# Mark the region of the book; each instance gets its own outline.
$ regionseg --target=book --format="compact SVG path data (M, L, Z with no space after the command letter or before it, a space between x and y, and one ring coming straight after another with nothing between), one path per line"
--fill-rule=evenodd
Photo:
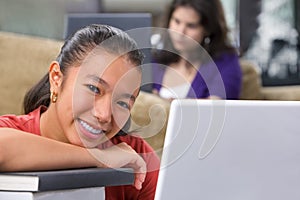
M105 198L105 194L104 187L93 187L91 188L74 189L66 190L49 191L41 192L28 192L6 191L0 191L0 199L3 200L83 200L81 199L88 200L104 200Z
M119 185L129 185L133 184L134 176L133 169L129 168L120 168L116 169L108 168L82 168L80 169L75 169L57 170L47 171L25 172L18 172L0 173L0 190L5 191L23 191L38 192L47 191L62 190L83 188L98 187L112 186Z

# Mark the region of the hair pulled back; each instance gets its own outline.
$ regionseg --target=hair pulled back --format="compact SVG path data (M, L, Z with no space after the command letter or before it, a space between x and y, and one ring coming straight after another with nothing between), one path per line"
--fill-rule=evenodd
M80 29L76 32L70 37L66 40L56 60L59 63L61 72L65 75L70 67L78 67L89 53L95 48L99 45L101 45L101 48L110 53L118 55L123 55L125 54L132 63L138 66L141 65L144 57L142 53L138 49L136 42L124 32L119 29L107 25L93 24ZM24 113L27 114L30 112L43 105L44 106L48 107L50 103L50 85L49 78L47 73L42 79L27 92L24 98L23 105Z

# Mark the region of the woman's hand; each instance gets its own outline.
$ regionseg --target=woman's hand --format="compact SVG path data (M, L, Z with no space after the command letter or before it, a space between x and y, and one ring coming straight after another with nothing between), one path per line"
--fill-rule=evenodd
M112 168L129 167L134 169L135 175L135 179L134 184L137 189L141 189L143 183L146 175L146 164L142 157L137 154L128 144L122 143L115 145L111 145L105 149L89 149L70 144L65 143L39 136L27 133L17 130L9 128L0 128L0 171L24 171L47 170L88 167L108 167Z
M142 183L144 182L146 175L146 164L142 157L135 152L127 143L123 142L116 145L111 146L105 149L89 149L90 152L98 162L97 166L100 167L118 168L125 167L129 167L134 169L135 175L134 185L139 191L142 187Z

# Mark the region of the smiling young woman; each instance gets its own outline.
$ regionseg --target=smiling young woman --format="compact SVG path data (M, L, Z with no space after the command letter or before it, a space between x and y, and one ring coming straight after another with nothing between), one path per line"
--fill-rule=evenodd
M106 194L106 199L153 199L155 193L159 164L158 158L152 149L143 139L126 133L126 128L130 119L130 111L138 94L141 81L141 71L140 66L142 62L143 56L137 48L136 43L125 33L115 28L104 25L90 25L78 31L65 42L57 59L50 64L49 73L26 94L24 101L25 114L20 116L10 115L0 116L0 171L9 171L44 170L95 166L116 168L121 167L132 167L135 172L134 186L117 186L105 188Z

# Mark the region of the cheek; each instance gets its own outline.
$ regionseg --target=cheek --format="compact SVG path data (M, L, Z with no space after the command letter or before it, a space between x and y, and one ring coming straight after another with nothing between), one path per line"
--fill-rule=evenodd
M91 95L87 95L84 91L80 90L74 90L73 97L72 106L74 114L75 117L84 112L88 110L92 109L95 101L95 97Z
M57 112L58 116L62 118L66 118L67 119L62 119L63 121L70 118L73 114L72 104L73 100L72 89L67 87L64 87L60 90L58 98L56 105L57 103Z
M180 38L180 35L177 33L173 31L170 31L169 34L170 38L173 43Z
M126 111L117 107L113 108L113 118L115 123L114 123L116 126L116 128L120 129L124 127L125 124L130 116L130 110Z
M171 19L168 25L168 28L172 30L176 30L176 26L177 27L175 22L172 20Z
M203 41L204 36L204 32L201 30L194 30L190 32L189 36L197 42L200 43Z

